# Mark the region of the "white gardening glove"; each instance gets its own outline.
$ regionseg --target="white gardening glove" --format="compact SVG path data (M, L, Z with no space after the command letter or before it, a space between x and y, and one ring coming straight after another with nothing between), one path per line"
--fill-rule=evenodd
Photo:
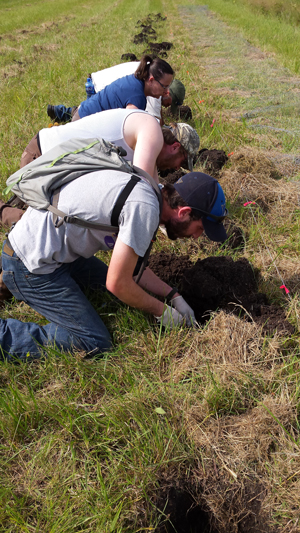
M155 317L157 321L167 328L172 329L172 328L182 324L185 322L185 318L174 308L170 306L165 306L165 307L162 315L158 317Z
M172 299L170 303L171 303L171 306L175 308L184 318L187 326L191 326L196 322L195 315L193 310L187 303L182 296L177 296Z

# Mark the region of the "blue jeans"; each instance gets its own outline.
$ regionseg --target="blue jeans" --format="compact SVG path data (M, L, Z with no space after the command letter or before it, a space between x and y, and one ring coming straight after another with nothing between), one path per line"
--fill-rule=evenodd
M72 107L67 107L63 105L55 105L54 108L56 116L58 122L67 122L71 121L72 117Z
M26 359L30 353L30 358L40 358L45 352L42 347L49 345L65 351L83 350L95 354L99 354L112 348L112 342L109 332L96 311L83 293L84 288L105 290L107 267L104 263L95 257L78 259L72 263L64 264L51 274L36 275L29 272L23 263L14 253L12 257L2 251L3 281L16 298L25 302L51 322L43 326L31 322L25 323L14 319L0 320L0 359Z

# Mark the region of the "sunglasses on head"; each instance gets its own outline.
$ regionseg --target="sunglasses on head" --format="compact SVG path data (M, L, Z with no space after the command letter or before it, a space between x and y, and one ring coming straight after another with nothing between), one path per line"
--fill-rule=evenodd
M220 216L217 216L213 214L209 213L191 206L188 206L193 210L195 210L201 213L207 218L211 218L217 223L221 224L228 215L228 211L227 208L225 208L224 215Z

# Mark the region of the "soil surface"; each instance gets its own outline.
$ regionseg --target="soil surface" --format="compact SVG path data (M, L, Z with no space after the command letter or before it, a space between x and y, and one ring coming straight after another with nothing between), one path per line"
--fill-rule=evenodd
M192 112L191 108L187 105L179 105L175 114L173 114L170 107L165 110L165 112L166 116L171 117L175 117L177 121L182 121L191 120L192 118Z
M197 163L199 163L205 168L207 173L215 177L228 160L228 156L226 154L223 150L213 149L209 150L203 147L198 153Z
M149 42L148 45L147 49L144 50L143 54L152 54L154 58L154 56L159 54L160 57L167 57L167 53L166 51L171 49L174 45L170 42L163 42L159 43Z
M224 520L216 520L205 501L204 495L205 489L199 484L186 479L180 479L172 486L161 488L154 500L155 504L165 517L156 529L154 533L255 533L279 533L275 530L270 530L268 523L268 516L262 508L262 504L267 492L263 485L250 479L244 485L234 483L230 491L215 471L214 478L217 474L217 482L220 493L226 493L228 498L223 500L223 513L228 516L228 506L237 518L237 524L228 522L224 528Z
M187 255L180 256L161 252L150 257L149 266L162 280L172 286L177 286L182 295L195 312L196 320L202 324L210 318L211 312L221 309L234 313L247 320L252 320L258 323L266 334L271 334L276 331L280 334L290 335L294 333L294 328L286 319L284 311L280 307L269 304L266 295L258 292L256 277L252 267L246 258L235 261L230 256L214 257L208 257L193 264Z
M135 54L131 53L124 53L123 55L122 53L121 60L124 61L138 61L138 60Z

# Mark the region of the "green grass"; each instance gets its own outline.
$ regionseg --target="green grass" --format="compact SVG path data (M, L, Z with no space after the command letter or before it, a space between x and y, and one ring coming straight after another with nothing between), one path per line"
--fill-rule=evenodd
M259 46L263 49L276 53L279 59L286 66L296 73L299 72L300 64L299 60L300 38L299 17L300 7L299 2L278 2L272 1L266 2L262 1L228 0L209 0L205 3L212 11L216 13L232 26L239 29L242 33L250 42ZM284 6L281 17L276 9L279 5ZM199 2L194 2L194 5L199 5ZM297 12L297 19L295 14Z
M264 517L273 527L297 529L300 461L299 448L299 210L291 191L298 186L299 175L270 178L270 170L260 154L298 154L299 135L250 127L263 125L298 130L298 119L290 106L297 100L298 30L294 17L299 5L275 3L210 0L206 3L216 15L210 16L195 3L132 0L71 2L1 2L0 81L0 179L3 189L7 177L18 168L20 157L31 137L49 122L45 112L48 103L78 104L84 97L84 84L87 73L118 63L123 52L134 52L139 58L145 46L132 44L137 20L157 11L169 16L166 22L157 24L158 39L175 43L168 59L187 88L186 100L193 110L192 125L199 131L201 146L233 152L222 178L233 222L246 232L246 249L230 250L204 240L202 246L183 241L168 243L160 234L153 250L190 254L193 260L213 255L230 255L234 260L246 256L260 273L260 289L285 309L296 328L294 336L262 336L256 324L243 322L239 318L218 313L198 331L181 330L164 333L144 314L112 300L90 297L113 336L115 350L100 360L85 360L83 354L61 354L50 348L46 360L16 365L1 363L0 382L0 502L0 532L11 533L97 533L154 531L164 519L169 487L184 487L216 523L219 532L235 530L245 514L252 515L250 488L257 487L257 494L267 489L270 514ZM24 304L14 301L1 310L1 317L44 322L43 318ZM262 64L244 55L254 45L273 52ZM256 150L250 161L234 159L244 148ZM281 291L278 270L292 290L290 299ZM256 208L243 208L244 195L257 202ZM289 80L279 90L275 82L279 72ZM276 91L277 107L272 108ZM239 119L247 111L253 115Z

